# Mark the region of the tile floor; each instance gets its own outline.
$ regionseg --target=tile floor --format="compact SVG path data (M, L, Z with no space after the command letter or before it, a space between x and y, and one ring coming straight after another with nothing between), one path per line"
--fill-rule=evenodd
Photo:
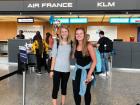
M104 78L97 76L96 87L92 87L91 91L92 95L92 101L91 105L135 105L140 102L140 72L127 72L119 71L116 69L112 69L111 73L112 75L108 78ZM36 75L34 72L30 74L31 73L27 72L26 79L26 105L52 105L51 100L52 85L52 81L48 76L48 74L44 74L40 76ZM17 74L13 76L4 80L0 81L0 105L22 105L22 75L17 75ZM15 65L4 64L0 64L0 76L4 75L17 69L17 66ZM69 78L68 87L68 93L67 98L66 105L75 105L74 102L72 88L71 80ZM59 103L60 101L60 96L58 99ZM84 101L82 99L82 105L83 105ZM3 67L4 66L7 68L3 69Z

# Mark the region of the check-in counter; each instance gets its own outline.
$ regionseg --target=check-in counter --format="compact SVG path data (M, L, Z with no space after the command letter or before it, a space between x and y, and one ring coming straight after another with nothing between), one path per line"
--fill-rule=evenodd
M24 46L25 44L30 42L30 40L24 39L9 39L8 42L8 61L11 62L16 63L18 60L19 46Z
M0 41L0 54L8 54L8 44L6 43L9 43L5 40L6 41Z
M112 67L115 68L133 68L140 69L140 43L130 42L124 42L114 41L113 44L114 53L112 59Z

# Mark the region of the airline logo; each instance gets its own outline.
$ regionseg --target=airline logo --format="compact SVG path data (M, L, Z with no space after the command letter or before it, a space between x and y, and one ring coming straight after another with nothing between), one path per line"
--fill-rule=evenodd
M115 7L116 6L116 2L97 2L97 7L103 8L110 7Z
M69 2L70 3L29 3L27 6L27 8L72 8L73 7L73 3Z

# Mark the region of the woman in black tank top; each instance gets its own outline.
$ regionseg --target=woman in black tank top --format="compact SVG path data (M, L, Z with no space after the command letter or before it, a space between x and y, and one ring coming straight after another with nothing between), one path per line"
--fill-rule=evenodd
M85 98L85 105L90 105L91 101L91 95L90 91L91 85L92 75L94 71L96 63L96 55L93 47L92 44L88 43L87 41L87 37L84 29L82 28L77 28L75 32L75 48L74 53L73 53L76 60L76 69L73 71L75 72L73 78L73 89L75 104L77 105L81 105L81 96L84 96ZM83 85L84 81L85 82L84 87ZM84 79L86 80L83 81L83 79ZM84 77L83 75L84 73Z
M77 64L81 66L85 66L91 62L92 60L90 56L83 56L82 51L77 51L76 49L75 53L75 57Z

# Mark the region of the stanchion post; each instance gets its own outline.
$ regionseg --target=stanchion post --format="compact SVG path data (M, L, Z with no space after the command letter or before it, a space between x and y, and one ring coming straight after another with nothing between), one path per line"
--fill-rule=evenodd
M23 105L25 105L25 101L26 91L26 72L27 71L23 70Z
M23 101L22 99L23 105L25 105L25 104L26 100L25 102L26 94L26 73L27 67L26 67L28 63L28 58L26 48L25 46L19 46L20 59L23 64L24 68L22 71L23 73Z

